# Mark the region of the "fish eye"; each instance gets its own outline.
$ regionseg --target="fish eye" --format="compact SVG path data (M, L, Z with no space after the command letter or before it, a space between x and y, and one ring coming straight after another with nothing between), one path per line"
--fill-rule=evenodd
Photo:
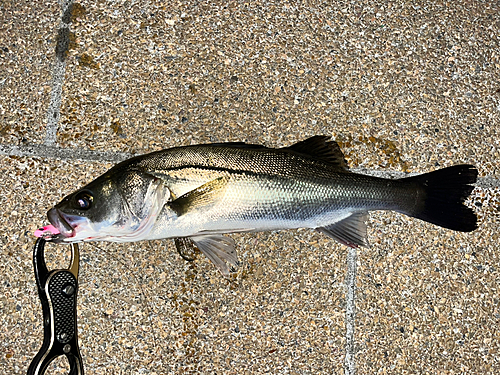
M82 210L87 210L92 207L93 198L92 194L88 191L82 191L76 195L74 199L74 203L76 208Z

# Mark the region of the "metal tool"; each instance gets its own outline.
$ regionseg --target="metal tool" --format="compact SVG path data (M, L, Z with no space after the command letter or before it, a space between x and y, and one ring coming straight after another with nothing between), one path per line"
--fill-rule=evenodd
M71 244L72 256L69 269L60 269L49 271L46 265L44 255L44 249L46 241L44 238L38 238L33 248L33 261L35 277L42 306L43 313L44 339L42 346L28 368L27 375L43 375L51 362L56 358L62 355L67 357L70 367L69 375L84 375L83 364L78 344L77 317L77 302L79 259L79 250L77 244Z

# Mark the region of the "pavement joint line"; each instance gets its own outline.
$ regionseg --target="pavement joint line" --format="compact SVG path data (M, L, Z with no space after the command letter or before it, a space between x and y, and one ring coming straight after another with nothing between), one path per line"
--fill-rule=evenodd
M104 151L70 148L62 148L55 145L37 144L18 145L0 144L0 155L10 156L29 157L44 158L64 160L78 160L87 162L99 161L113 163L118 163L139 154L122 153L118 152ZM376 170L364 168L352 168L351 171L357 173L392 179L407 177L420 174L421 173L407 173L394 171L380 170ZM484 177L479 177L476 186L486 189L500 188L500 179L493 176L486 176Z
M0 155L24 157L41 158L65 160L77 160L90 162L95 161L117 163L134 156L128 153L122 153L82 149L64 148L43 144L23 145L19 146L13 145L0 144Z
M357 260L357 249L350 246L347 257L347 271L345 283L346 289L346 311L345 315L346 327L346 337L344 367L344 375L355 375L356 371L355 360L356 351L355 350L355 316L356 282Z
M57 133L60 116L60 110L62 99L62 90L65 78L66 62L66 58L69 47L69 25L71 21L71 12L73 4L73 0L66 0L61 2L62 14L61 20L58 29L57 42L55 52L54 63L53 67L50 100L47 112L47 118L46 131L44 143L47 146L55 145L57 140Z

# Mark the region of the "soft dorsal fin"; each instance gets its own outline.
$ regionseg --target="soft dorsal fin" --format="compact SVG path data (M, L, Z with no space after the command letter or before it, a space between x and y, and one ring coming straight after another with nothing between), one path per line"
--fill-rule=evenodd
M286 148L295 152L307 155L314 157L345 170L348 169L347 163L339 146L336 141L331 141L329 136L316 135Z

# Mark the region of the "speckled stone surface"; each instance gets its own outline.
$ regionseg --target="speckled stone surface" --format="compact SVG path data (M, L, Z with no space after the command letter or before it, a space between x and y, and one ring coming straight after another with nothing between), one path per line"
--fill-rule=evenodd
M56 1L43 2L19 1L6 0L0 4L0 143L23 144L42 141L45 136L45 115L47 110L51 88L51 68L57 36L57 26L59 22L59 7Z
M112 152L141 153L173 146L210 142L243 141L281 147L320 133L336 138L352 167L401 172L423 172L460 163L472 163L489 183L475 189L468 203L479 213L479 230L468 234L456 233L394 213L371 213L369 224L370 248L358 250L354 344L355 368L345 368L347 248L311 230L234 235L242 264L228 282L200 253L192 264L180 258L170 240L147 243L82 245L79 300L79 338L87 374L265 374L495 374L500 372L499 216L500 212L500 4L492 1L397 1L261 2L76 1L66 18L71 22L63 55L66 63L56 141L58 147ZM112 164L0 155L0 301L0 373L23 375L42 342L41 314L31 263L34 230L47 223L45 212L67 194L105 171ZM37 146L44 142L56 47L60 37L61 6L56 0L42 3L5 1L0 4L0 144ZM48 264L59 269L69 263L66 246L48 245ZM67 374L67 363L58 360L50 372Z

